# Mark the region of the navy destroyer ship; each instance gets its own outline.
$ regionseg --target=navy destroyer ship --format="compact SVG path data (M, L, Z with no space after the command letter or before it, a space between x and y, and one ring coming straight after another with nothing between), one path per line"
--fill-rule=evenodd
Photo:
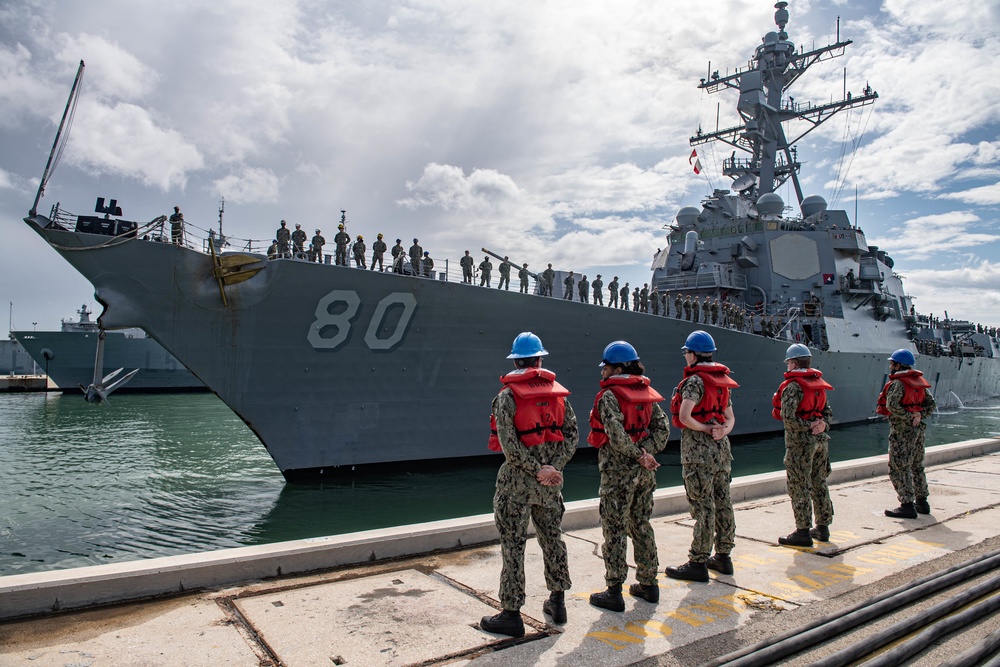
M123 220L118 206L98 200L98 216L73 215L55 206L48 216L37 212L38 197L25 222L92 283L103 310L98 321L105 330L140 326L216 393L258 436L287 480L326 475L357 465L487 455L489 404L509 363L504 358L513 338L524 329L540 334L550 353L547 364L570 390L586 437L586 413L599 379L597 366L606 343L626 337L640 352L654 383L664 391L681 376L680 347L691 330L709 330L741 387L734 394L737 435L779 430L771 414L771 396L781 379L783 353L791 340L811 344L816 364L837 389L830 398L836 420L843 424L871 419L885 375L887 354L900 347L913 350L940 403L969 402L1000 394L1000 350L994 337L965 322L941 321L917 314L887 253L867 244L863 231L821 197L802 194L795 137L786 136L785 126L802 120L808 131L843 110L874 103L879 95L869 87L836 101L808 103L786 96L790 86L812 66L843 54L849 39L811 50L797 47L786 34L787 2L778 2L774 30L766 34L746 66L724 76L711 72L699 85L710 92L733 91L741 121L736 127L694 134L692 145L721 140L734 148L723 169L733 183L678 213L653 264L650 284L661 295L669 291L669 314L597 307L576 301L476 287L459 282L353 269L294 257L270 259L264 254L230 251L211 239L197 248L154 233L162 218L146 224ZM677 317L672 301L677 296L724 304L722 317L696 322ZM790 180L797 200L788 207L775 190Z
M90 319L91 311L84 304L77 312L77 319L62 319L59 331L14 331L10 334L19 343L34 362L34 367L43 372L64 392L78 392L92 381L100 324ZM138 373L118 389L118 393L190 391L207 391L206 387L179 361L140 329L132 328L127 330L106 332L104 359L105 368L138 369Z

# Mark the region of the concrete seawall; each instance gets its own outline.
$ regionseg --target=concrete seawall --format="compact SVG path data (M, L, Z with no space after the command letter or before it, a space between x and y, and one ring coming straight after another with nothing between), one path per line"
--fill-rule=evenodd
M286 576L486 544L499 539L490 513L470 517L340 535L73 569L0 577L0 621L59 611L91 607L240 584L280 576ZM1000 438L986 438L928 448L924 464L928 467L981 456L1000 451ZM785 494L785 472L774 472L733 479L732 500L736 503ZM828 483L833 485L887 475L886 455L836 463ZM567 503L563 527L565 531L588 529L600 525L596 499ZM683 487L660 488L655 495L654 517L686 513L687 505Z

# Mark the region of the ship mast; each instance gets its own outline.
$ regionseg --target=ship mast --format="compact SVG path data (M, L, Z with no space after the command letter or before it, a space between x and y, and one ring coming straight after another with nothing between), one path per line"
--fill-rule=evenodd
M788 20L787 1L776 2L774 19L779 31L768 32L746 68L738 68L735 73L721 77L717 71L709 73L708 79L701 79L700 88L712 93L727 88L738 90L740 94L737 109L743 124L705 134L701 130L689 140L692 147L718 140L750 155L738 158L735 152L723 161L723 174L734 179L734 189L755 200L764 194L773 192L791 177L799 204L804 198L798 178L800 167L794 145L807 134L841 110L873 104L879 95L867 85L861 95L846 93L844 99L822 104L796 102L793 98L783 99L783 94L813 64L841 56L852 40L839 40L839 18L836 43L808 51L797 50L784 30ZM785 133L784 122L797 119L806 120L810 125L800 134L789 140Z
M65 126L68 132L67 121L69 117L69 125L73 124L72 119L76 109L77 95L85 66L84 61L80 60L78 69L52 148L32 206L29 212L29 216L34 217L37 213L37 206L44 193L44 189L50 174L55 166L54 162L58 162L57 150L60 156L62 147L60 141Z

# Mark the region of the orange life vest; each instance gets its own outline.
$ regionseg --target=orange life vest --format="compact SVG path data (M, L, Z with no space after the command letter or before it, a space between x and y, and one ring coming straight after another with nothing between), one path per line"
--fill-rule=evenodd
M923 377L922 372L915 369L908 369L889 375L890 381L886 383L878 399L876 413L887 416L891 414L887 406L887 391L893 381L898 380L903 384L904 394L901 403L906 412L913 413L922 412L927 389L932 385Z
M796 411L797 416L806 421L814 421L822 418L826 403L826 391L835 389L822 378L822 374L819 370L811 369L799 369L784 373L785 380L779 387L772 399L772 417L781 421L781 399L784 389L792 382L798 383L803 391L803 397Z
M663 396L650 386L650 380L647 376L622 374L612 376L600 382L601 390L597 394L590 415L590 431L587 442L598 449L609 442L597 404L606 391L611 391L615 396L622 411L624 429L635 443L648 436L653 404L664 400Z
M702 362L684 368L684 378L678 385L674 392L670 406L672 421L673 425L682 428L686 428L680 420L680 407L682 402L681 388L686 380L693 375L698 375L703 380L705 391L702 399L692 412L692 417L702 423L709 423L713 418L720 424L725 422L725 411L729 404L730 398L730 390L739 386L729 375L730 371L726 366L716 363L706 363Z
M565 402L564 397L570 395L569 391L555 380L555 373L544 368L526 368L513 371L501 377L500 380L504 387L511 389L516 407L513 420L516 434L521 443L528 447L536 446L544 442L555 442L563 439L562 431L565 415ZM488 446L491 451L503 451L498 436L495 416L491 415L491 430Z

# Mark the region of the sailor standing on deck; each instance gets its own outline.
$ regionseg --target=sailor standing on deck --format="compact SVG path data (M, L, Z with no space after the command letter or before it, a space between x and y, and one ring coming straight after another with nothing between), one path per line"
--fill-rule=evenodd
M666 567L666 575L671 578L707 583L709 568L728 575L734 574L730 554L735 544L735 520L730 494L732 455L728 435L736 424L729 391L739 386L729 375L729 369L711 360L716 348L713 338L706 332L697 329L689 335L682 349L685 359L684 378L676 389L670 405L673 424L681 428L681 453L682 475L691 515L695 522L688 562L678 567ZM715 555L711 555L714 541Z
M923 465L926 419L936 410L936 403L929 390L930 384L918 370L911 368L915 363L914 355L907 349L898 349L889 358L889 381L884 387L878 399L877 413L887 416L890 425L888 450L889 460L889 476L897 494L901 506L892 510L885 510L885 515L894 518L917 518L918 514L929 514L928 487Z
M171 242L176 245L183 245L183 238L184 216L180 211L178 206L174 206L174 213L170 215L169 220L171 227Z
M338 225L338 233L334 236L334 241L336 245L335 258L336 265L341 266L348 266L348 246L350 242L349 234L346 232L344 223Z
M511 266L509 262L509 258L505 255L498 268L500 278L498 286L498 289L505 289L509 290L510 280L510 274Z
M467 249L464 256L460 260L460 264L463 276L463 282L467 284L472 284L473 280L473 269L474 261Z
M312 249L312 257L316 262L321 263L323 262L323 248L325 244L325 239L321 234L321 230L316 228L315 234L311 241Z
M601 475L599 511L603 533L602 555L605 561L607 590L589 596L592 605L613 611L624 611L625 605L621 590L628 573L627 557L627 536L632 538L638 584L630 585L629 594L653 603L659 602L659 588L657 584L658 559L654 532L650 522L656 485L655 471L660 465L653 456L666 448L670 428L666 416L657 403L664 398L651 387L635 348L625 341L614 341L605 347L600 365L602 380L590 416L591 431L587 441L599 450L599 467Z
M520 293L528 294L529 277L528 264L524 263L521 269L519 270L518 275L520 283Z
M501 540L502 566L499 595L503 611L495 616L481 618L480 627L486 631L516 637L524 636L524 625L519 612L525 601L524 559L529 519L534 523L537 539L543 555L545 581L551 597L543 603L543 610L558 625L567 621L564 592L571 587L566 548L560 532L564 508L561 492L563 481L562 470L575 451L578 440L578 426L574 411L566 397L570 393L555 380L555 374L541 367L541 357L548 355L537 335L526 331L515 337L509 357L517 369L501 377L503 388L493 400L489 449L503 453L505 459L498 472L494 502L495 521Z
M423 250L419 243L417 238L413 238L413 244L408 251L411 266L415 275L419 276L421 272L420 268L423 255Z
M591 286L593 293L593 304L603 306L603 282L601 278L601 274L597 274L596 278L592 281Z
M491 273L493 266L489 260L489 256L484 257L484 261L480 263L478 267L480 271L480 284L481 288L484 284L487 288L491 287Z
M552 264L550 262L545 270L542 274L543 293L545 296L552 297L553 295L555 272L552 268Z
M285 258L290 257L289 246L291 233L285 220L281 220L279 228L276 231L276 240L278 244L278 252L281 257Z
M772 416L783 422L786 452L784 457L787 479L787 490L790 497L796 528L795 532L779 539L781 545L809 547L813 546L813 538L824 542L829 540L829 527L833 521L834 510L827 483L827 479L831 471L828 446L832 411L827 401L826 391L834 389L822 377L821 371L811 368L812 356L808 346L793 343L786 351L784 380L772 398ZM812 528L813 511L817 524Z
M563 300L572 300L574 291L575 281L574 273L572 269L564 279L564 291Z
M366 269L366 259L365 261L366 244L364 243L363 236L359 234L357 237L352 249L356 268Z
M295 224L295 229L291 234L291 238L294 256L301 259L305 251L305 243L307 239L307 235L301 228L301 224Z
M383 240L383 234L378 232L376 241L372 245L373 254L370 267L374 272L377 261L380 272L384 272L383 257L388 245Z
M609 302L608 306L611 308L618 308L619 290L618 276L614 276L608 286L609 292Z

